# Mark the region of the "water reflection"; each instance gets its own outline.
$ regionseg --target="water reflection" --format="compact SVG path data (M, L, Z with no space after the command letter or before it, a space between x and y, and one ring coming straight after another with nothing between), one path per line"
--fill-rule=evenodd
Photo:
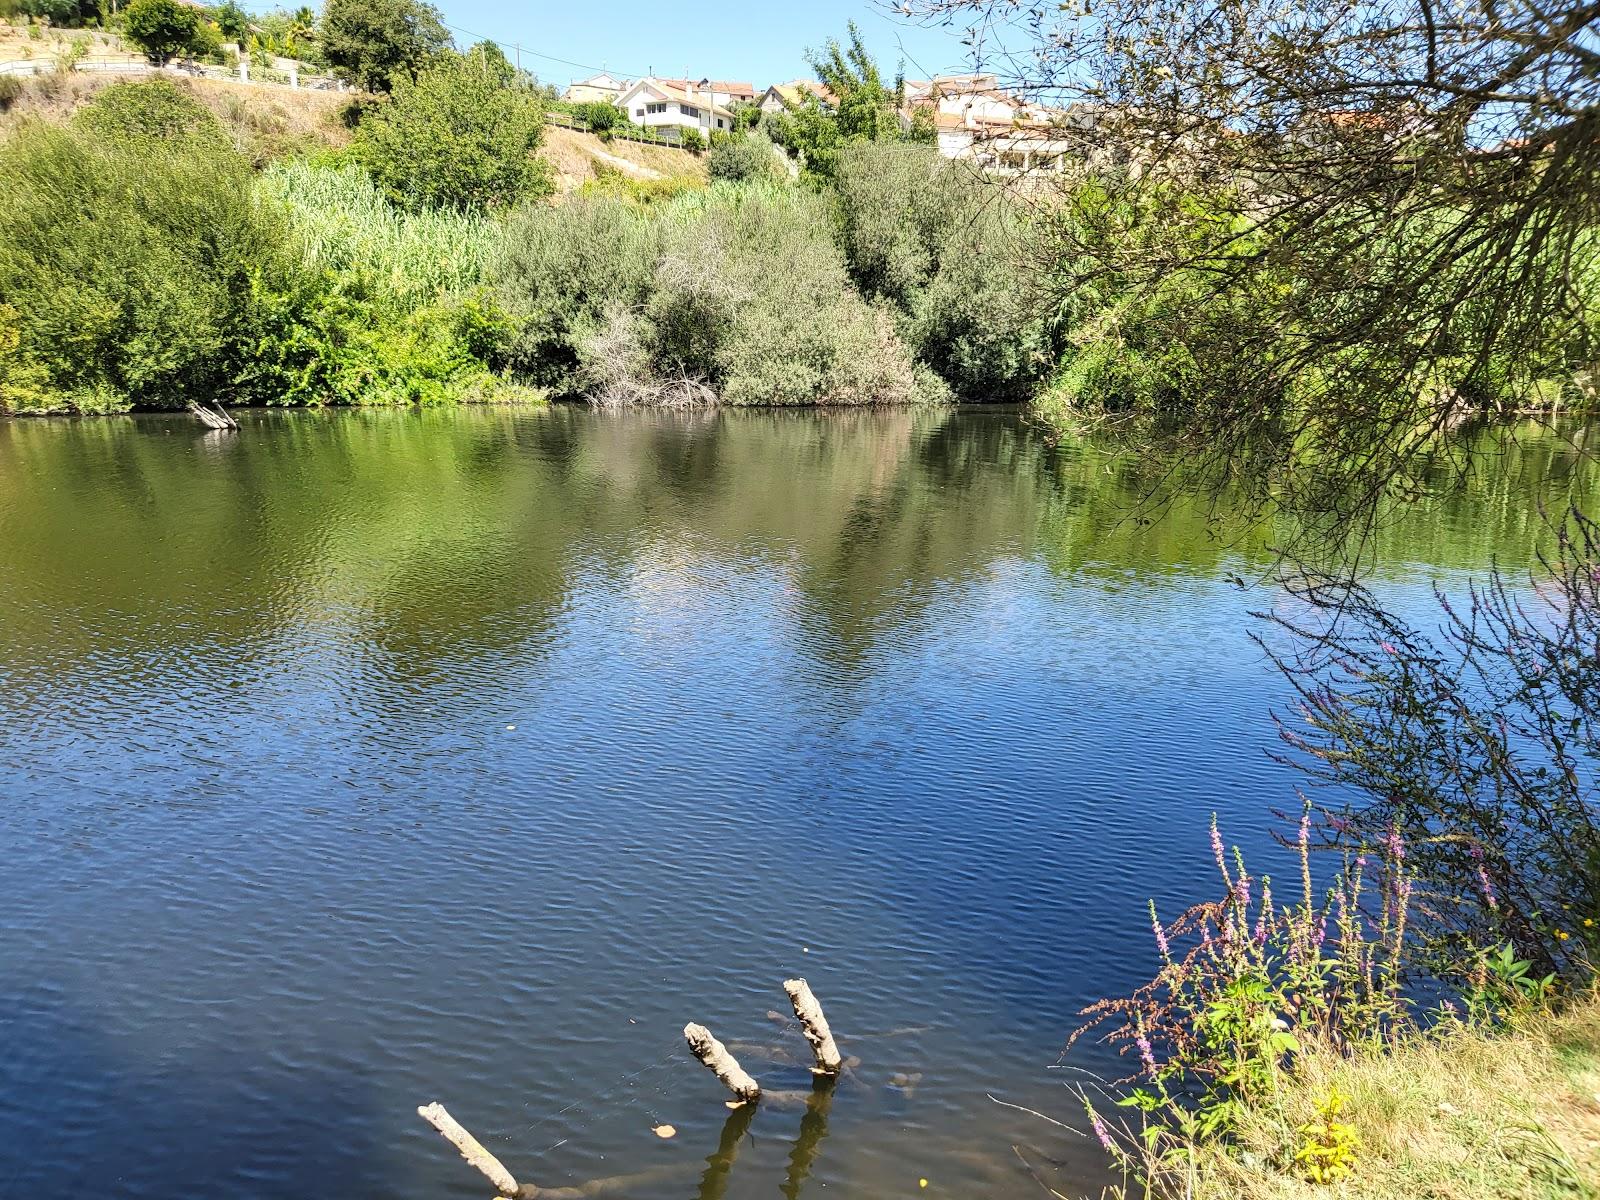
M895 1194L1033 1196L1039 1189L1013 1144L1068 1194L1101 1181L1098 1151L984 1099L990 1093L1070 1120L1073 1101L1046 1071L1079 1006L1148 972L1144 899L1175 907L1203 883L1210 811L1246 846L1267 845L1261 814L1282 804L1292 781L1263 755L1280 689L1245 637L1245 611L1263 601L1228 582L1261 574L1275 537L1206 498L1175 498L1158 522L1130 517L1146 468L1091 446L1052 446L1016 414L965 411L611 416L561 411L246 413L240 435L210 439L184 416L0 424L0 892L0 1020L9 1029L0 1093L14 1136L0 1143L0 1187L35 1200L78 1195L112 1177L132 1200L227 1189L267 1200L469 1197L482 1188L415 1120L415 1105L436 1097L541 1187L631 1177L635 1197ZM1592 497L1593 473L1559 441L1529 435L1501 448L1500 467L1379 531L1380 587L1413 604L1434 575L1527 562L1540 542L1539 505ZM754 1045L782 978L813 979L842 1041L867 1059L856 1075L798 1109L732 1114L680 1048L683 1021L703 1018ZM779 1088L810 1086L793 1036L767 1066ZM661 1143L648 1130L669 1117L680 1137Z

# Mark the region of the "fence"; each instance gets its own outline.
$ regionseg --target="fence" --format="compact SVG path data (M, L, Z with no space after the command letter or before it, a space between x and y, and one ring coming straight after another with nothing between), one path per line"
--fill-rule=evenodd
M676 127L666 127L659 131L631 125L612 126L608 132L610 138L650 145L660 145L679 149L683 148L682 135ZM544 117L547 123L581 132L597 133L587 121L573 114L558 109L547 109Z
M145 75L160 71L211 79L225 83L279 87L294 90L341 91L351 90L343 81L330 77L289 73L273 68L248 67L248 73L220 65L185 62L171 64L164 68L136 59L85 58L67 65L41 58L0 61L0 75L31 76L78 73L91 74Z

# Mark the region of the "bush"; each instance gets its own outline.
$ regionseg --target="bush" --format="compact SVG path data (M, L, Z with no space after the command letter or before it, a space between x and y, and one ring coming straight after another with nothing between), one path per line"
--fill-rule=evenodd
M543 247L537 259L524 248L507 267L507 281L521 279L510 307L524 314L525 346L537 358L559 349L565 390L584 389L602 404L850 404L902 402L939 396L939 388L917 371L888 314L865 303L850 287L822 199L782 187L721 187L684 196L649 213L579 200L556 213L528 215L522 241ZM568 226L582 231L568 241Z
M153 62L161 66L174 57L193 53L203 46L202 22L198 10L174 0L131 0L124 13L124 29L127 37Z
M255 200L247 166L233 153L192 141L94 142L75 132L28 126L0 150L0 301L20 313L17 347L12 353L35 382L47 381L50 395L35 402L84 411L126 408L131 405L180 406L191 395L231 395L242 342L251 336L256 278L275 263L283 232Z
M684 149L697 154L703 151L706 145L705 139L698 129L691 127L679 127L680 139L680 145Z
M15 76L5 75L0 77L0 113L6 112L19 100L26 90L23 80Z
M188 89L162 77L142 81L117 83L101 91L73 117L75 125L97 140L109 142L196 142L220 151L226 148L226 138L215 116Z
M446 54L412 80L397 80L391 102L370 114L359 126L356 153L388 195L405 208L436 206L465 211L510 207L527 198L547 195L554 189L548 165L534 157L543 133L543 112L536 95L489 69L481 51L465 55Z
M585 123L590 131L605 138L617 129L626 127L630 122L626 112L614 104L606 102L585 102L572 105L570 109L572 115Z
M739 183L773 179L778 178L783 172L772 144L760 136L748 135L714 138L707 162L709 176L713 180Z
M658 228L624 200L616 196L584 194L557 209L536 207L523 210L504 227L504 251L495 273L496 297L516 317L518 332L511 353L512 366L525 377L566 394L577 394L583 385L578 375L580 345L610 309L630 309L643 303L658 251Z
M497 230L485 217L434 210L407 213L391 204L359 167L320 168L298 161L273 167L261 179L262 192L284 208L289 242L299 257L285 287L263 293L258 338L244 373L244 386L270 404L437 404L467 399L528 398L501 375L513 327L479 289Z
M843 148L836 157L835 186L839 235L852 278L865 294L893 303L902 315L901 330L921 360L962 396L982 400L1025 398L1054 365L1058 348L1031 300L1035 289L1025 264L1031 219L1009 193L990 187L966 168L943 159L926 145L866 143Z

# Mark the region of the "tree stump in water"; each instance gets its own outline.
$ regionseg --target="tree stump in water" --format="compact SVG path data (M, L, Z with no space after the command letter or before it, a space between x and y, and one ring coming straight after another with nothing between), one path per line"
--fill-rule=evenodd
M684 1028L684 1036L690 1051L742 1102L758 1101L762 1093L759 1084L749 1075L721 1042L716 1039L706 1027L691 1022Z
M842 1060L821 1007L804 978L786 980L783 985L804 1034L813 1051L817 1071L824 1074L838 1074L842 1065Z

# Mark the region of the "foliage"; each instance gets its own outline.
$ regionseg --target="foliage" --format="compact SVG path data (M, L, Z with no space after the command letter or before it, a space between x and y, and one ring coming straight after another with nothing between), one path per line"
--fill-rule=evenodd
M211 17L221 34L229 40L243 44L250 31L250 16L233 0L227 1L211 10Z
M411 78L448 47L451 42L437 9L421 0L327 0L318 36L329 63L341 77L371 92L389 92L399 80Z
M226 142L222 128L211 111L195 97L191 89L163 77L115 84L96 94L73 118L73 123L97 141L139 144L161 144L190 143L224 149Z
M94 140L63 130L31 126L0 148L0 301L22 314L16 352L33 386L47 378L51 393L36 400L91 412L137 404L172 406L190 395L228 395L239 346L254 324L251 272L271 268L282 233L256 202L246 164L226 150L193 139L166 146L156 141Z
M714 138L707 165L711 180L738 183L777 179L781 174L781 167L776 158L772 144L763 137L753 134Z
M583 121L589 130L605 139L614 131L630 124L628 114L614 103L598 101L573 104L569 106L572 115Z
M1512 12L1468 6L1443 17L1425 0L1329 7L1311 0L1117 0L1093 5L1037 0L912 0L910 12L927 20L967 26L979 46L994 22L1018 34L998 61L1022 94L1046 95L1091 120L1083 130L1084 167L1130 201L1129 237L1104 238L1094 226L1066 226L1057 256L1061 302L1108 280L1144 312L1155 343L1186 339L1193 359L1169 450L1212 475L1247 482L1258 505L1285 507L1322 524L1334 540L1385 500L1413 496L1441 469L1460 470L1450 451L1455 428L1477 414L1574 401L1600 335L1599 144L1592 135L1600 105L1590 52L1575 31L1592 27L1594 13L1578 3ZM1189 317L1214 305L1248 310L1256 335L1243 347L1222 336L1186 337ZM1176 273L1186 278L1192 305L1146 304ZM1199 203L1175 205L1152 202L1179 189Z
M24 93L25 85L19 77L10 75L0 76L0 114L8 111Z
M531 399L533 395L504 377L504 343L512 332L503 314L480 293L480 279L491 256L495 229L484 217L433 210L407 212L393 206L357 166L330 169L294 162L272 167L262 179L262 187L286 212L290 242L300 257L286 287L262 290L262 325L244 375L249 390L272 404L437 404L466 399Z
M591 393L602 404L845 404L893 402L940 395L938 384L917 372L887 313L865 303L853 292L830 234L827 208L819 198L780 186L717 186L644 210L602 197L577 199L558 210L529 210L516 219L499 279L502 301L521 323L516 361L524 372L567 393Z
M1315 1119L1298 1127L1298 1132L1305 1140L1293 1157L1312 1183L1324 1184L1338 1182L1351 1176L1361 1142L1352 1124L1339 1118L1350 1097L1334 1089L1318 1105Z
M839 234L854 281L865 294L892 302L903 313L902 330L920 358L962 396L983 400L1027 398L1055 362L1058 350L1052 331L1031 300L1036 287L1026 265L1036 219L1013 196L988 185L968 169L940 158L933 150L919 145L861 143L845 148L838 158L835 184Z
M772 140L797 157L807 178L819 183L833 180L843 146L865 142L895 142L913 137L900 116L904 105L903 86L898 82L891 88L884 83L880 70L863 43L859 30L853 21L849 24L847 46L831 38L820 52L808 52L807 60L833 98L825 105L817 96L808 94L800 104L786 104L786 112L764 123ZM928 141L928 128L917 127L914 140Z
M680 145L687 151L697 154L703 151L707 145L705 139L698 129L686 126L679 128Z
M1594 788L1600 756L1600 543L1593 520L1574 512L1554 528L1556 549L1535 570L1531 599L1519 595L1498 571L1485 585L1471 587L1460 607L1439 592L1442 638L1437 641L1386 611L1365 588L1312 581L1297 585L1303 616L1279 615L1274 626L1291 640L1270 649L1301 695L1296 726L1280 726L1294 761L1318 778L1354 787L1361 799L1327 819L1328 843L1342 847L1394 828L1411 843L1414 868L1428 886L1430 919L1424 930L1435 953L1454 960L1476 947L1509 943L1538 972L1582 976L1600 956L1600 811Z
M193 53L204 48L203 23L197 9L173 0L131 0L123 14L125 34L155 64L164 64L174 57Z
M98 19L100 15L100 0L23 0L19 10L31 17L48 21L53 27L81 27Z
M543 113L537 97L497 70L493 61L477 50L465 55L443 54L413 80L402 77L395 83L391 101L362 120L356 144L357 155L392 199L406 208L437 206L463 210L508 208L527 198L547 195L553 188L548 166L534 156L543 134Z

